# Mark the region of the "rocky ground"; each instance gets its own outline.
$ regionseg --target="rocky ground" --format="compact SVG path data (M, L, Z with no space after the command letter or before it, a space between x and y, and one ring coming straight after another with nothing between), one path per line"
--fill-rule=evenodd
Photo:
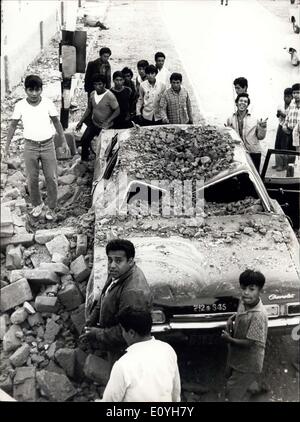
M90 401L101 397L107 377L107 364L101 353L91 354L89 349L79 344L78 337L85 323L84 312L85 291L93 260L94 216L90 209L91 201L90 195L93 161L86 172L80 165L78 153L68 160L59 161L59 205L57 221L48 224L43 218L35 220L29 216L30 209L25 180L21 129L18 129L11 146L12 157L8 166L1 162L1 281L0 348L0 387L20 401ZM154 51L161 50L166 52L169 70L182 70L182 64L161 22L158 9L148 6L142 7L139 2L116 2L111 5L106 23L110 30L101 32L98 28L88 28L89 59L96 57L100 46L108 45L113 49L112 64L113 72L127 65L134 70L138 59L146 58L153 62ZM226 350L224 345L215 346L191 337L188 343L181 337L172 340L178 354L183 389L182 400L187 401L224 401L224 369ZM282 339L269 338L264 375L265 385L254 386L259 393L256 400L283 401L298 401L299 366L295 342L287 335ZM53 99L59 108L58 37L55 37L37 60L28 67L26 74L39 73L45 82L44 92ZM9 120L15 102L24 95L22 83L1 103L1 148L3 148ZM85 107L86 97L80 80L73 101L79 108L70 115L71 125L79 119ZM183 70L185 84L191 93L196 122L203 121L190 85ZM41 189L45 196L45 182L41 177ZM143 33L143 43L136 42Z

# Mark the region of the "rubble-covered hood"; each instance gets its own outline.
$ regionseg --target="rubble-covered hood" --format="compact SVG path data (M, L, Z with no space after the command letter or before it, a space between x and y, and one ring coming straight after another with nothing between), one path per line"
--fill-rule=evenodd
M264 294L267 298L270 294L292 294L299 298L300 279L299 274L299 265L296 259L297 254L293 253L293 247L283 236L279 230L272 230L264 234L257 232L241 233L236 237L224 237L224 229L221 237L213 237L217 234L208 232L201 238L185 239L178 236L163 238L157 236L146 238L131 238L136 247L137 253L136 261L143 271L154 292L156 301L187 303L196 298L231 296L238 296L240 292L238 279L241 272L248 268L259 270L265 275L266 279ZM232 233L231 229L234 229L236 218L230 217L231 223L227 225L227 233ZM216 217L211 220L210 228L217 223L220 228L220 217Z

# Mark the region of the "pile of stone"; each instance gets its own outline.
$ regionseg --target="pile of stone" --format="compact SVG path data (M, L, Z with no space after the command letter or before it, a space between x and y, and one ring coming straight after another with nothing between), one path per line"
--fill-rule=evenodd
M166 126L154 128L141 128L138 130L132 130L129 138L121 146L119 166L121 170L133 176L138 179L178 180L190 179L207 180L214 176L223 170L228 169L233 160L234 148L234 141L226 131L212 126L190 126L185 129L179 127Z

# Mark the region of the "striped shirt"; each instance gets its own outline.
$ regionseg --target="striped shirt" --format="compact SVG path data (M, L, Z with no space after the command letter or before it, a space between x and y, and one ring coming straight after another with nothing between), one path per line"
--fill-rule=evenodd
M298 106L295 101L292 101L288 109L287 108L287 113L283 127L293 130L297 124L300 120L300 103Z
M185 124L192 120L192 110L191 103L188 92L185 88L181 87L180 91L176 92L171 88L165 91L162 97L160 104L160 112L162 119L172 124Z

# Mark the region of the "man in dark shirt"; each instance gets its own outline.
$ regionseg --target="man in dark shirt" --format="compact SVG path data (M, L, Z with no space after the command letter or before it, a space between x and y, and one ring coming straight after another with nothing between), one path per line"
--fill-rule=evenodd
M105 85L106 89L111 89L111 67L109 61L111 54L111 50L106 47L102 47L99 52L100 57L93 61L88 62L87 69L86 68L84 88L87 93L89 98L90 94L94 89L92 78L94 74L99 74L105 77Z
M132 127L130 120L130 103L132 96L132 92L130 88L124 85L124 77L122 71L115 71L113 77L114 87L110 90L115 96L118 102L120 109L120 113L114 121L113 126L114 129L123 129L127 128Z
M134 81L132 80L133 78L133 72L130 68L126 67L125 66L122 70L122 73L124 77L124 84L125 88L126 86L130 88L132 92L131 94L130 103L130 116L134 118L136 110L137 92L136 87Z

